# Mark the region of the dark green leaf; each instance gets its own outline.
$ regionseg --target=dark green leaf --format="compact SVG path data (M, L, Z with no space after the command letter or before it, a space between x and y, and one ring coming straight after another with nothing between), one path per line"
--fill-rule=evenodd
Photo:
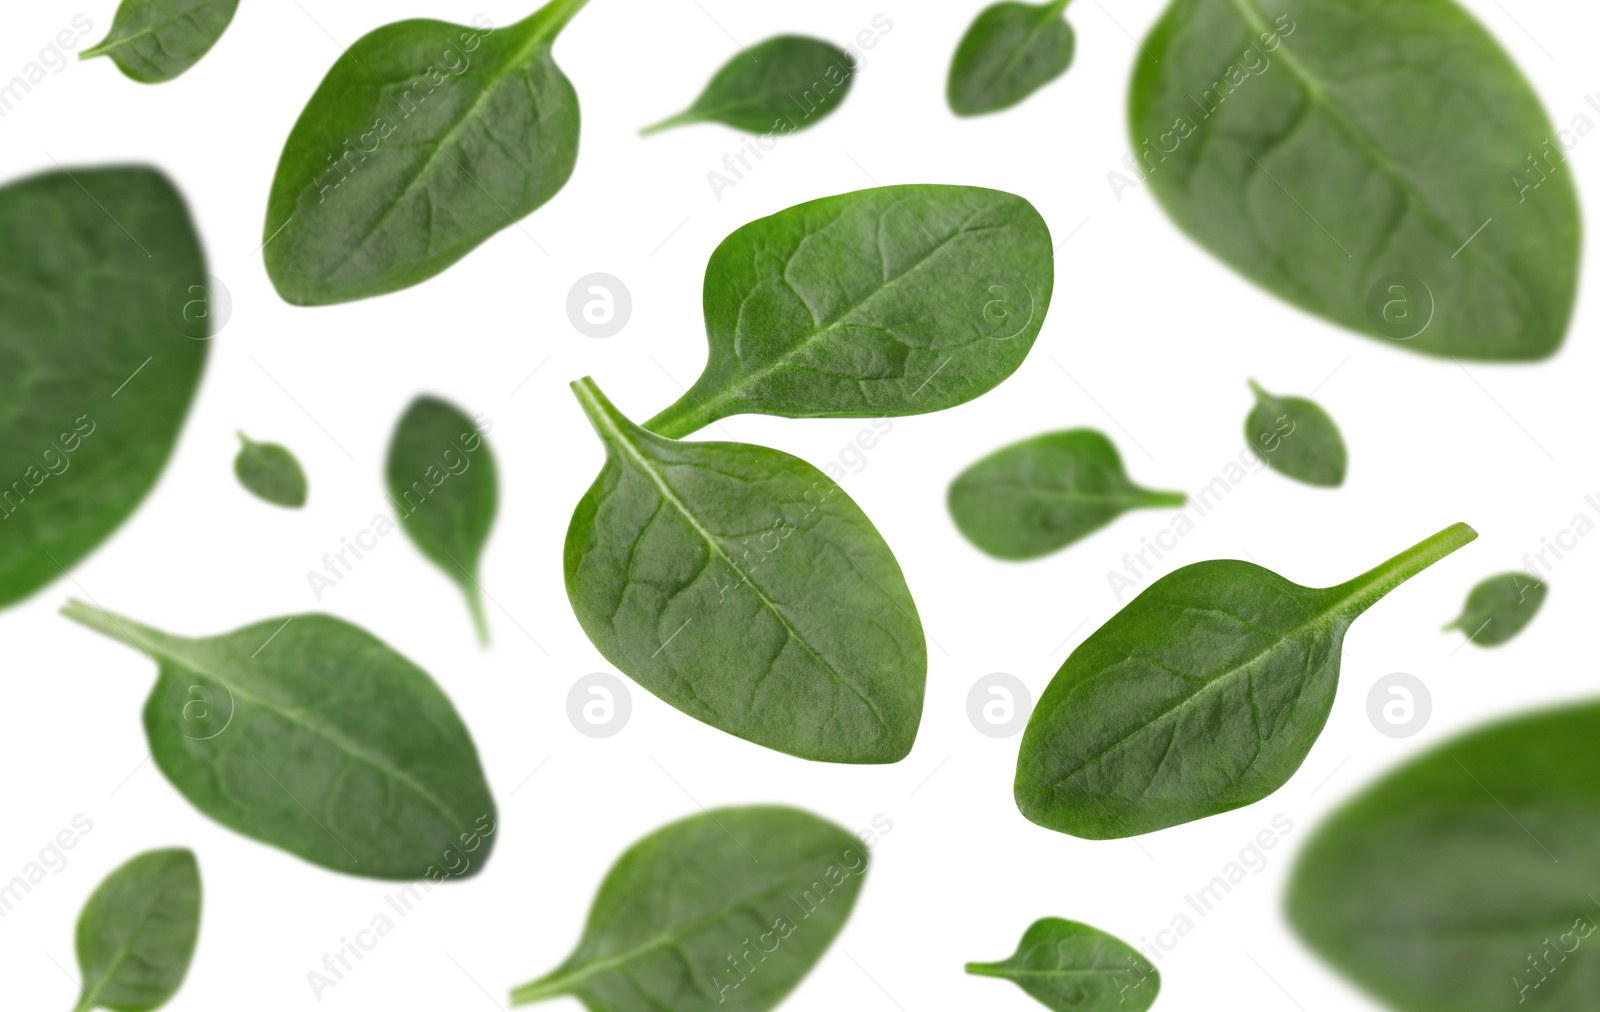
M164 175L146 167L54 171L0 188L0 518L0 606L22 599L75 565L125 521L155 484L170 455L204 369L210 320L185 317L183 293L205 285L205 261L184 201Z
M237 478L244 487L263 500L283 507L298 508L305 504L308 492L307 479L299 463L290 451L279 444L255 443L239 431L242 447L235 460L234 468Z
M1266 797L1289 781L1322 731L1335 696L1344 634L1354 619L1400 584L1476 538L1475 530L1458 523L1347 583L1324 589L1304 588L1249 562L1214 560L1191 565L1162 577L1087 638L1066 660L1032 711L1016 767L1015 798L1024 816L1044 827L1090 839L1120 838L1150 832L1242 807Z
M1332 322L1414 351L1468 359L1531 360L1550 356L1563 341L1575 300L1581 227L1573 182L1548 117L1526 79L1491 35L1453 0L1399 0L1317 4L1294 0L1175 0L1144 43L1131 84L1130 119L1137 170L1113 186L1132 186L1141 176L1180 227L1208 250L1271 292Z
M1092 430L1080 429L1045 434L1006 446L967 468L950 486L948 507L961 533L981 550L1001 559L1021 560L1037 558L1059 550L1106 525L1127 510L1144 507L1181 506L1187 501L1182 493L1152 492L1129 482L1115 446L1102 434Z
M100 1008L125 1012L146 1012L166 1004L181 986L191 962L199 931L202 887L194 854L186 849L149 850L125 863L103 880L82 910L76 929L76 952L82 976L83 994L75 1012Z
M217 637L195 640L172 636L74 600L62 614L143 652L159 665L159 677L144 709L144 723L155 764L189 801L211 818L241 833L333 870L373 878L400 880L475 875L490 852L496 810L472 739L447 697L427 674L361 628L314 613L270 620Z
M819 961L848 918L868 869L868 852L849 832L806 812L781 807L722 808L672 823L637 842L613 864L595 899L581 940L566 962L546 976L512 991L512 1004L521 1005L563 995L575 996L592 1012L765 1012L779 1005Z
M123 0L117 11L110 34L99 45L81 52L80 59L109 55L126 76L142 83L161 83L178 77L201 59L216 43L233 19L239 0Z
M806 202L743 226L721 242L707 266L703 302L710 349L708 365L691 391L644 426L659 434L679 438L724 417L750 411L792 417L884 417L931 412L964 403L992 389L1020 366L1044 322L1054 281L1050 232L1032 204L1010 193L962 186L910 185L875 188Z
M401 515L403 529L422 552L458 584L465 595L481 643L489 639L478 578L480 559L494 521L498 503L498 474L495 459L474 420L455 406L435 397L419 397L412 402L391 437L386 466L386 480L391 500Z
M359 39L327 74L289 135L274 178L263 237L266 267L281 297L294 304L317 305L350 301L408 288L441 273L486 240L550 200L568 180L577 158L580 113L574 88L555 63L550 49L558 33L587 0L554 0L530 17L503 30L418 19L389 24Z
M1249 384L1256 397L1256 401L1245 422L1245 438L1255 454L1272 468L1288 477L1319 487L1336 487L1342 484L1347 470L1347 452L1339 430L1329 415L1311 400L1294 397L1279 397L1268 393L1252 380Z
M1036 921L1024 935L1014 956L1000 963L967 963L967 973L1011 980L1039 1002L1059 1012L1111 1012L1145 1012L1159 994L1160 977L1155 967L1120 939L1083 924L1058 918L1046 918Z
M1403 1012L1499 1012L1521 1008L1555 1012L1590 1012L1600 991L1600 903L1600 776L1600 705L1592 702L1519 717L1470 732L1401 766L1338 810L1307 842L1291 875L1287 904L1289 922L1315 952L1388 1007Z
M1543 604L1549 587L1538 577L1519 572L1508 572L1485 579L1470 592L1460 617L1443 628L1461 630L1476 645L1486 647L1498 646L1512 640L1531 622Z
M947 81L947 101L954 112L964 117L1000 111L1017 105L1039 89L1062 75L1071 64L1075 45L1074 31L1062 15L1071 0L1057 0L1041 5L1012 2L996 3L982 11L963 37L956 50Z
M587 378L572 386L606 448L606 464L574 512L565 544L566 586L574 611L591 641L610 662L669 704L732 735L803 758L846 763L892 763L906 756L916 737L923 702L927 655L922 628L898 563L871 521L843 490L806 462L775 450L747 444L679 442L654 435L628 421Z
M831 43L809 37L788 35L773 37L734 56L718 71L690 109L640 131L644 136L680 125L716 121L749 133L783 135L805 129L831 114L849 93L856 67L849 54Z

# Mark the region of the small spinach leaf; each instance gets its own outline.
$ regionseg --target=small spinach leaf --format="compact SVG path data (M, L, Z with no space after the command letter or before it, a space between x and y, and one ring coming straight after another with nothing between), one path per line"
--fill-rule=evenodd
M1593 950L1600 921L1596 884L1600 875L1600 704L1588 702L1500 721L1469 732L1400 766L1338 809L1307 841L1291 874L1286 903L1289 923L1312 950L1383 1004L1400 1012L1495 1012L1522 1007L1550 1012L1589 1012L1600 992L1600 960Z
M754 134L788 134L805 129L831 114L843 101L853 82L855 66L849 54L832 43L803 36L784 35L771 38L732 57L717 73L688 110L639 131L643 136L685 124L717 122Z
M1296 397L1280 397L1267 393L1252 379L1249 384L1257 399L1245 422L1245 437L1253 452L1269 466L1288 477L1319 487L1337 487L1343 483L1347 467L1347 451L1338 428L1325 411L1312 401Z
M1455 621L1445 626L1445 630L1456 629L1465 633L1470 641L1479 646L1488 647L1502 645L1517 636L1534 618L1544 602L1549 587L1540 578L1521 572L1509 572L1487 578L1479 583L1469 594L1462 613Z
M1162 577L1087 638L1065 661L1033 711L1020 749L1014 794L1022 814L1043 827L1089 839L1120 838L1158 830L1246 806L1273 793L1295 773L1324 727L1335 695L1344 635L1353 620L1395 588L1477 537L1469 526L1457 523L1347 583L1324 589L1304 588L1249 562L1214 560L1191 565Z
M1339 325L1418 353L1481 360L1536 360L1558 349L1570 322L1577 290L1581 219L1572 173L1551 143L1556 133L1529 82L1492 36L1454 0L1404 0L1322 4L1296 0L1174 0L1145 42L1133 76L1129 113L1135 170L1111 181L1128 187L1143 179L1180 228L1216 256L1274 294Z
M972 23L958 45L949 73L946 92L949 107L960 116L973 116L1011 108L1066 72L1072 61L1075 45L1074 30L1062 15L1071 0L1055 0L1047 4L1038 5L1006 1L986 7Z
M392 435L386 463L386 480L391 501L402 517L402 527L424 555L447 574L463 591L481 643L489 642L478 576L481 557L496 515L498 503L498 470L478 423L454 405L435 397L419 397L412 402Z
M1103 434L1085 428L1044 434L1006 446L969 467L952 483L948 496L948 508L962 534L982 551L1001 559L1029 560L1056 552L1108 524L1129 509L1183 505L1187 498L1181 493L1153 492L1134 485L1127 477L1115 446Z
M145 167L50 171L0 188L0 606L23 599L82 560L126 520L156 483L169 458L201 377L209 346L210 320L183 311L206 282L204 256L184 201L164 175Z
M550 200L568 180L578 157L579 117L577 94L550 54L558 33L588 0L553 0L530 17L505 29L416 19L386 25L359 39L326 75L288 137L274 177L263 236L266 267L279 294L292 304L321 305L372 297L410 287L441 273L486 240Z
M635 842L614 864L596 895L581 940L566 962L546 976L510 992L514 1006L566 995L575 996L592 1012L708 1012L719 1009L766 1012L780 1004L820 960L849 917L868 869L868 851L848 831L813 815L791 808L766 806L717 809L673 823ZM761 938L762 953L744 954Z
M126 76L141 83L153 84L172 80L191 68L214 46L233 19L239 0L123 0L117 11L110 34L102 42L80 54L80 59L108 55Z
M242 447L235 459L234 467L237 478L246 489L267 502L290 508L301 508L307 500L308 484L303 470L294 455L282 445L252 442L243 432L238 432Z
M126 862L103 880L81 911L76 930L76 952L82 975L83 995L74 1012L100 1008L124 1012L146 1012L166 1004L180 988L190 965L199 932L202 887L195 855L185 848L147 851Z
M1050 230L1032 204L1013 194L966 186L906 185L875 188L809 201L740 227L720 244L707 265L703 298L710 353L703 375L679 401L644 425L653 432L679 439L723 417L751 411L793 417L884 417L931 412L964 403L992 389L1020 366L1044 322L1054 281Z
M1157 969L1123 941L1087 925L1058 918L1042 918L1028 928L1012 958L996 963L967 963L966 973L1009 979L1042 1004L1059 1012L1109 1012L1113 1010L1144 1012L1157 998L1161 980Z
M146 654L159 666L159 678L144 708L144 725L156 766L193 805L226 827L335 871L379 879L447 879L476 873L489 854L496 810L473 741L447 697L427 674L364 630L329 616L309 614L269 620L217 637L194 640L172 636L75 600L62 614Z
M605 466L574 512L566 538L565 571L569 600L588 637L609 661L670 705L729 734L805 759L849 763L894 763L909 753L921 718L927 662L923 630L897 561L870 520L843 490L806 462L772 449L747 444L679 442L657 436L628 421L587 378L572 386L607 451Z

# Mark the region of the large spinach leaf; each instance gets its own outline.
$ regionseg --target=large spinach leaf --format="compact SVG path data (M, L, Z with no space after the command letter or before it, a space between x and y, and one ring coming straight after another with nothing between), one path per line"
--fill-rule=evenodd
M65 616L142 651L159 665L159 677L143 711L144 725L155 764L191 803L224 826L333 870L375 879L444 879L478 873L492 846L496 809L468 731L446 696L426 673L365 631L332 617L310 614L262 622L218 637L195 640L172 636L75 600L62 609Z
M124 1012L147 1012L167 1003L180 987L188 971L198 937L202 888L194 853L184 849L150 850L126 862L102 881L81 912L76 931L76 952L82 975L82 997L74 1012L100 1008Z
M50 171L0 188L0 556L0 606L21 600L77 563L125 521L157 481L173 449L203 370L211 321L202 309L207 283L202 249L183 199L163 175L147 167Z
M788 134L810 127L835 111L849 92L855 70L851 56L830 42L802 36L776 36L738 53L721 68L689 109L640 131L644 136L677 126L703 122L717 122L754 134Z
M568 597L587 635L609 661L660 698L693 717L747 740L803 758L846 763L894 763L909 753L921 718L927 654L922 628L898 563L871 521L841 488L807 463L781 452L749 444L679 442L652 434L626 419L587 378L572 387L606 449L605 467L573 512L564 550Z
M1013 957L996 963L967 963L966 973L1011 980L1042 1004L1059 1012L1145 1012L1158 997L1161 977L1155 967L1122 940L1081 923L1058 918L1042 918L1027 929Z
M567 994L578 998L592 1012L765 1012L779 1005L817 963L847 921L869 866L866 848L846 830L803 811L778 806L717 809L670 824L637 842L614 863L594 900L581 940L568 960L545 977L511 991L512 1004L521 1005Z
M386 464L386 481L391 501L401 516L403 529L420 550L462 588L481 643L489 641L478 577L479 564L498 508L498 472L495 459L481 433L479 423L455 406L436 397L419 397L412 402L391 437Z
M550 53L558 33L588 0L555 0L518 24L498 30L476 21L471 27L420 19L389 24L359 39L326 75L288 137L274 178L263 237L266 266L279 294L292 304L315 305L344 302L397 291L436 276L495 234L550 200L569 178L578 155L579 113L576 93Z
M178 77L196 63L214 46L233 19L239 0L122 0L109 35L97 45L82 52L79 59L108 55L126 76L142 83L161 83Z
M1311 948L1384 1004L1401 1012L1497 1012L1521 1008L1568 1012L1594 1009L1600 983L1600 786L1600 704L1591 702L1510 719L1470 732L1402 765L1339 809L1309 839L1291 875L1287 903L1290 923Z
M651 431L677 439L724 417L750 411L792 417L879 417L925 413L961 404L990 390L1020 367L1042 326L1052 291L1053 263L1049 230L1033 205L1013 194L966 186L909 185L874 188L806 202L742 226L720 244L707 265L703 299L710 354L704 373L681 399L644 425Z
M1335 696L1344 634L1357 617L1399 585L1476 538L1475 530L1458 523L1346 583L1323 589L1304 588L1249 562L1215 560L1190 565L1161 578L1086 639L1066 660L1032 712L1020 750L1014 796L1023 815L1044 827L1090 839L1119 838L1150 832L1235 809L1262 799L1281 787L1300 766L1325 725Z
M1145 42L1132 79L1130 118L1135 157L1157 198L1180 227L1210 251L1278 296L1345 327L1427 354L1491 360L1538 360L1556 351L1568 327L1576 291L1581 221L1571 174L1550 146L1555 131L1529 84L1489 33L1453 0L1175 0Z
M1184 505L1186 498L1182 493L1154 492L1135 485L1128 479L1115 446L1099 431L1080 429L1045 434L1006 446L965 469L951 484L947 505L961 533L982 550L1001 559L1020 560L1037 558L1055 552L1105 526L1129 509Z
M958 45L947 79L946 96L952 111L965 117L1006 110L1065 73L1072 61L1076 39L1072 28L1062 15L1071 0L1058 0L1038 5L1005 0L985 8L972 23Z

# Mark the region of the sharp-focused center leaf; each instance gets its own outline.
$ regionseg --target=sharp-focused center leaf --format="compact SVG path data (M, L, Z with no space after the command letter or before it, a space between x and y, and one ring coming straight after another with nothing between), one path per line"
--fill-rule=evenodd
M1047 828L1089 839L1120 838L1158 830L1246 806L1273 793L1296 772L1324 727L1335 695L1344 635L1354 619L1400 584L1476 538L1475 530L1458 523L1347 583L1324 589L1304 588L1249 562L1215 560L1190 565L1160 578L1084 641L1062 665L1031 715L1020 750L1015 786L1016 803L1027 818Z
M1538 577L1523 572L1509 572L1487 578L1472 589L1459 617L1443 628L1460 630L1476 645L1486 647L1502 645L1515 637L1532 621L1541 607L1549 587Z
M1042 918L1028 928L1012 958L997 963L967 963L967 973L1009 979L1042 1004L1058 1012L1144 1012L1155 1000L1160 990L1160 976L1155 967L1120 939L1083 924L1058 918Z
M80 59L109 55L125 75L141 83L161 83L178 77L201 59L216 43L233 19L239 0L124 0L119 7L110 33L102 42L80 54Z
M885 417L932 412L966 402L994 388L1021 365L1045 320L1053 285L1053 250L1048 228L1032 204L1012 194L969 186L908 185L876 188L810 201L740 227L720 244L707 265L703 305L710 350L705 372L680 400L644 425L653 432L677 439L726 416L754 412L791 417Z
M1040 88L1062 75L1071 64L1075 46L1074 31L1062 15L1071 0L1059 0L1039 5L1006 1L985 8L970 26L957 47L949 73L946 94L950 109L962 117L1000 111L1017 105Z
M1485 360L1536 360L1552 354L1564 339L1575 301L1581 228L1574 184L1548 117L1525 77L1491 35L1453 0L1175 0L1141 47L1131 87L1130 120L1137 172L1180 227L1211 252L1272 293L1340 325L1427 354Z
M290 508L301 508L308 499L308 483L303 470L294 455L282 445L253 442L240 431L238 435L242 445L234 464L236 477L246 489L267 502Z
M1309 839L1291 875L1287 903L1290 924L1315 952L1388 1007L1403 1012L1499 1012L1520 1008L1556 1012L1590 1012L1600 991L1600 889L1600 704L1588 703L1522 716L1472 731L1399 767L1338 810Z
M850 55L832 43L809 37L786 35L768 39L730 58L688 110L640 131L646 135L677 126L702 122L719 122L755 134L787 134L808 128L832 113L849 93L856 67Z
M166 1004L181 986L190 965L199 932L202 891L197 862L188 849L150 850L128 861L104 879L82 910L76 929L76 952L82 976L82 996L75 1012L100 1008L124 1012L147 1012Z
M1337 487L1343 483L1347 467L1347 451L1338 428L1328 414L1311 400L1295 397L1280 397L1268 393L1252 380L1249 385L1257 400L1246 420L1245 437L1253 452L1269 466L1288 477L1319 487Z
M565 571L569 600L588 637L609 661L670 705L729 734L802 758L845 763L892 763L906 756L915 738L923 705L926 651L922 628L898 563L874 525L842 489L808 463L778 451L748 444L679 442L651 434L628 420L586 379L572 386L606 448L606 464L574 512L566 538Z
M145 728L155 764L189 801L211 818L240 833L335 871L379 879L443 879L476 874L491 850L496 811L473 741L447 697L427 674L365 631L333 617L309 614L269 620L217 637L195 640L172 636L74 600L62 614L144 653L158 663L160 675L143 711Z
M475 20L471 27L420 19L389 24L359 39L326 75L290 133L274 178L263 237L266 267L280 295L293 304L316 305L350 301L404 289L439 274L495 234L550 200L569 178L578 155L579 113L576 94L550 53L557 34L588 0L554 0L529 18L501 30Z
M781 807L720 808L670 824L638 841L613 864L595 899L582 937L569 959L549 975L512 991L512 1004L521 1005L563 995L575 996L592 1012L766 1012L780 1004L818 962L848 919L868 868L868 851L849 832L806 812Z
M1153 492L1134 485L1127 477L1115 446L1104 435L1093 430L1081 429L1044 434L1006 446L965 469L950 486L947 507L963 535L980 549L1001 559L1020 560L1037 558L1059 550L1101 528L1129 509L1183 505L1187 499L1180 493Z
M211 321L184 313L186 294L206 285L204 254L183 200L164 175L146 167L54 171L0 187L0 606L16 602L63 574L93 550L127 518L156 483L171 453L203 370Z
M478 578L480 559L494 522L498 504L498 473L495 459L481 433L488 430L454 405L434 397L417 397L408 408L391 437L386 464L386 481L390 497L402 519L402 528L422 552L458 584L465 595L480 641L487 644L488 636Z

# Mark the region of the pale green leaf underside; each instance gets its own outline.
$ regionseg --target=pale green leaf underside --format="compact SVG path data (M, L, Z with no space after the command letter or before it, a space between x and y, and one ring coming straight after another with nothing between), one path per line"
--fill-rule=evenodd
M1477 359L1530 361L1554 353L1567 330L1576 291L1580 217L1570 172L1564 165L1535 176L1527 165L1555 132L1527 81L1494 39L1452 0L1176 0L1148 37L1136 65L1129 106L1133 145L1156 197L1184 230L1217 256L1279 296L1339 324L1417 352ZM1542 184L1526 190L1517 180L1543 178Z

